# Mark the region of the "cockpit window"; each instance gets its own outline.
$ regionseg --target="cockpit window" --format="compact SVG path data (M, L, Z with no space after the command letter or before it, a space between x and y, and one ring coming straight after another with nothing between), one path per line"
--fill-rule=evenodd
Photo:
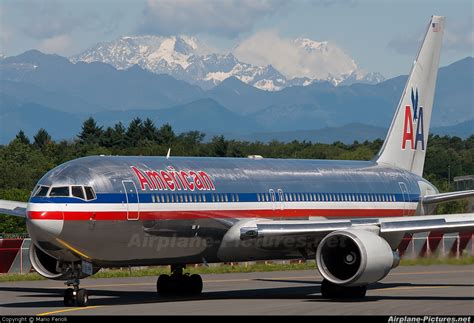
M87 201L88 200L92 200L96 198L96 196L94 190L90 187L87 186L85 187L84 188L86 196Z
M49 187L45 186L39 186L34 193L33 196L38 197L44 197L46 196L49 189Z
M64 186L60 187L53 187L49 195L51 197L69 197L70 195L69 190L69 186Z
M72 186L71 188L72 196L75 197L82 199L86 199L85 198L84 192L82 186Z

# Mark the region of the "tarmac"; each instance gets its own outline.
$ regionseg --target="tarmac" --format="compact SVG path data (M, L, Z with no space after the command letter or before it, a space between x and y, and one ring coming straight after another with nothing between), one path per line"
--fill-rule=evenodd
M370 286L365 299L356 301L335 301L323 299L320 294L320 283L322 279L317 270L203 275L204 289L200 296L192 297L159 297L156 291L156 277L136 277L81 280L81 288L88 288L90 307L63 307L63 294L65 287L61 281L29 281L0 283L0 315L163 315L210 315L214 314L267 315L456 315L474 315L474 265L453 266L441 265L431 266L405 266L394 269L387 277L380 282Z

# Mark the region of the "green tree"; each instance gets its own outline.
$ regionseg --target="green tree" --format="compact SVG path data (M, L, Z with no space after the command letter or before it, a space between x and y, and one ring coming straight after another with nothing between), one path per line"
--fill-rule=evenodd
M155 141L158 139L158 131L153 121L149 118L147 118L143 123L143 135L144 139L154 142Z
M96 121L91 117L90 117L84 121L82 126L82 130L78 136L79 139L81 143L87 145L96 144L100 143L102 135L103 135L103 131L102 127L97 126Z
M143 132L143 123L141 119L137 117L133 119L130 123L126 132L126 145L130 147L136 147L138 143L143 137L144 133Z
M165 144L163 145L171 146L174 142L176 140L176 136L171 126L167 123L166 123L159 128L158 133L157 140L159 144Z
M43 128L40 128L37 133L34 137L34 145L39 148L42 149L52 142L51 137L47 131Z
M211 148L212 146L211 154L214 156L221 157L225 157L227 154L228 147L229 143L225 140L224 136L220 135L222 136L214 136L211 142Z
M19 141L20 143L28 145L30 144L30 140L29 139L25 134L23 130L20 130L18 134L16 135L15 139Z

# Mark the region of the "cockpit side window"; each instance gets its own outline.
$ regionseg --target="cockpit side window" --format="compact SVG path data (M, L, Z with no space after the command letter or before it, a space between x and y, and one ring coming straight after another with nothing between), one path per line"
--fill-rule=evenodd
M69 186L61 186L59 187L53 187L50 192L49 196L52 197L70 197Z
M88 186L84 187L84 188L86 196L87 201L88 200L92 200L96 198L96 195L92 187L89 187Z
M72 196L75 197L79 198L84 200L85 198L84 192L82 186L72 186L71 189Z
M47 195L49 188L48 186L39 186L34 193L33 196L38 197L45 197Z

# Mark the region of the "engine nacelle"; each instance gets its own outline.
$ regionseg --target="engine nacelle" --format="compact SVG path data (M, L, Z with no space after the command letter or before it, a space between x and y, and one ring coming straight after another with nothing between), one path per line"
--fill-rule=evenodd
M332 283L344 286L361 286L376 282L385 277L391 269L396 267L399 262L399 258L397 254L393 252L389 244L381 237L369 231L352 229L342 231L336 231L329 234L321 241L317 249L316 258L317 265L320 272L323 277Z
M88 276L80 271L80 262L74 263L63 263L59 261L53 257L47 254L43 251L33 244L31 244L29 250L29 255L30 261L34 269L41 275L49 279L58 280L67 280L75 278L84 278ZM73 272L74 272L79 273L79 277L74 277ZM94 273L100 268L94 268Z

